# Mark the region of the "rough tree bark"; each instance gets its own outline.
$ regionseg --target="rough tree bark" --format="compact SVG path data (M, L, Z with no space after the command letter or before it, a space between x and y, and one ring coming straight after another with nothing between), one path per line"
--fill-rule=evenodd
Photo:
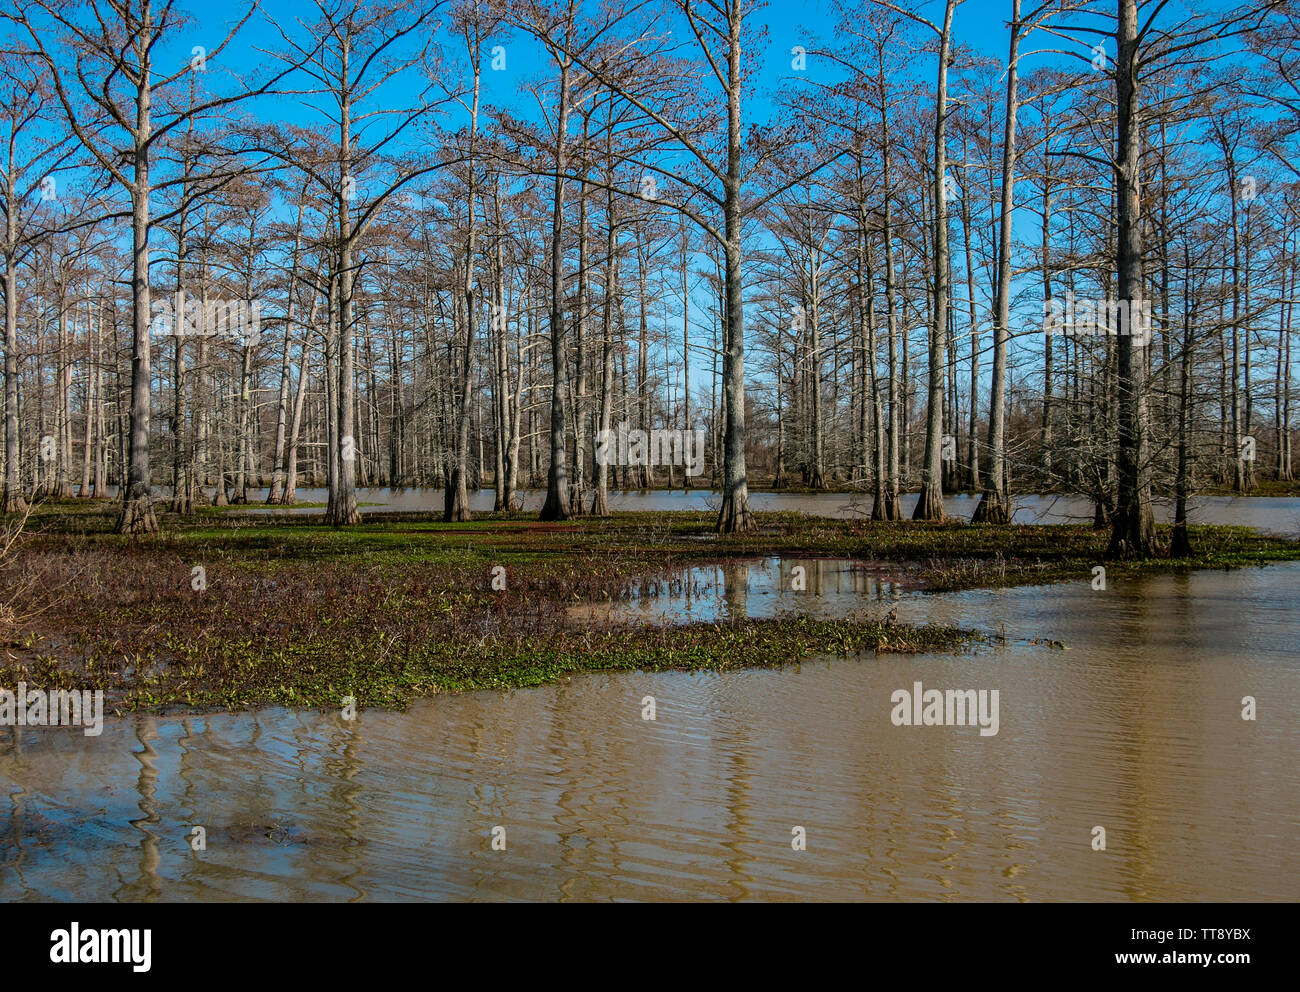
M971 522L1006 524L1010 522L1010 510L1005 486L1006 464L1006 370L1009 332L1011 279L1011 243L1016 157L1017 89L1018 48L1020 36L1020 0L1012 0L1011 36L1007 70L998 255L997 259L998 271L995 298L994 345L988 432L989 468L985 490Z
M566 166L566 138L569 110L570 61L566 55L556 54L560 64L559 104L557 115L555 150L556 175L554 180L551 255L551 293L550 316L552 371L550 414L550 443L551 455L546 498L539 518L544 521L560 521L569 519L567 455L566 445L567 419L565 403L568 385L563 303L563 250L564 174Z
M928 388L926 438L921 490L913 516L914 520L939 521L945 519L942 485L942 444L944 389L944 352L948 310L948 221L945 184L946 163L947 76L951 45L951 24L956 0L947 0L940 36L934 143L934 175L933 179L934 217L934 299L928 346Z
M1132 333L1122 333L1117 336L1118 440L1118 492L1109 555L1148 557L1157 551L1148 460L1146 376L1143 349ZM1131 332L1137 319L1133 312L1143 298L1143 278L1140 185L1140 101L1137 0L1118 0L1117 51L1117 154L1116 183L1118 214L1118 291L1120 299L1129 303Z

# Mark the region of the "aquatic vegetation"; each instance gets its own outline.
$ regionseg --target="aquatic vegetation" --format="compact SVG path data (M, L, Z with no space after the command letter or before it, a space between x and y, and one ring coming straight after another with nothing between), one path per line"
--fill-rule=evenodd
M35 688L104 689L111 705L126 709L263 705L338 706L345 695L365 706L397 706L416 696L450 691L535 685L587 670L729 669L780 665L814 656L961 649L976 637L966 630L898 624L886 617L813 618L802 614L659 626L572 614L574 604L617 603L646 588L673 582L687 565L774 557L853 559L918 591L1087 580L1105 550L1106 535L1084 526L974 526L956 523L873 523L781 513L759 515L755 533L697 540L713 530L711 513L635 514L546 525L521 515L493 515L462 524L442 524L426 514L391 514L350 529L323 528L317 519L223 515L184 519L162 515L159 536L132 542L112 533L111 506L42 507L33 516L27 538L0 567L0 592L9 592L22 623L5 628L0 685L24 681ZM1108 563L1112 579L1143 572L1254 565L1300 558L1300 544L1233 527L1197 527L1194 559Z

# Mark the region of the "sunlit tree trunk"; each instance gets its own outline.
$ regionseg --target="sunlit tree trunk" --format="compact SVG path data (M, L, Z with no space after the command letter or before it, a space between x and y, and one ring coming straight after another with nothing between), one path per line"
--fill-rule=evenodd
M716 527L722 533L748 532L756 525L749 506L745 448L745 415L742 244L740 200L741 190L741 2L737 0L729 6L728 87L728 160L723 189L726 313L724 332L723 390L727 421L724 442L723 491Z
M570 519L568 496L566 392L568 388L567 352L563 308L563 249L564 173L567 165L566 152L566 136L569 112L569 85L570 65L567 57L561 57L555 152L556 175L554 180L552 211L550 328L552 363L550 415L550 443L551 455L546 499L540 515L542 521L558 521Z
M1013 211L1016 156L1017 86L1018 47L1020 35L1020 0L1012 0L1011 38L1007 72L1004 135L1002 154L1001 199L994 329L994 347L989 414L989 470L985 489L972 521L1005 524L1010 522L1008 495L1005 489L1006 459L1006 370L1010 316L1012 215Z
M913 516L914 520L938 521L945 518L942 487L942 433L943 427L945 338L947 331L948 299L948 221L945 184L947 162L946 153L947 80L952 16L956 0L947 0L940 37L934 144L933 198L934 202L934 288L928 347L928 391L926 425L926 440L921 490Z

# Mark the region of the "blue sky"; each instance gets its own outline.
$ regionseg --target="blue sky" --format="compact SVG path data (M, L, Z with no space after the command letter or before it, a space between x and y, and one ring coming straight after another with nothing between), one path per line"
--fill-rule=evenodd
M759 66L758 91L745 108L752 123L763 124L778 110L770 95L792 77L834 79L840 70L811 54L804 73L795 73L791 66L791 48L834 47L834 7L824 0L809 3L775 0L750 16L751 23L766 26L763 43L747 57ZM519 32L485 39L485 63L497 43L506 46L507 71L485 71L483 102L507 105L517 116L535 117L537 108L527 93L527 83L541 80L549 88L555 74L548 57L536 42ZM272 16L292 34L300 33L294 18L314 19L316 5L294 0L264 0L264 13L255 13L224 54L211 58L213 88L223 89L218 75L223 66L241 74L268 70L275 62L257 49L282 48L283 42L265 19ZM1000 62L1006 55L1010 0L966 0L954 13L954 45ZM239 13L220 8L190 7L196 22L178 33L162 51L163 65L174 59L177 66L188 63L193 46L215 49ZM323 119L302 105L312 98L328 106L328 97L278 97L261 99L247 110L262 119L321 124ZM415 72L391 81L371 103L371 108L407 103L423 81ZM934 56L918 53L909 63L911 72L927 90L934 86ZM706 311L714 302L695 293L691 308L700 320L695 334L701 343L712 335ZM1034 215L1023 210L1017 212L1017 240L1030 241L1037 231ZM964 296L960 234L954 229L954 272L960 285L953 287L957 297ZM1035 34L1022 47L1064 47L1065 41ZM912 46L930 40L927 32L919 29L905 33L899 43ZM942 17L943 0L933 0L919 9L934 22ZM977 293L982 310L987 307L989 292L981 271L977 270ZM455 45L448 47L455 71L467 72L462 51ZM428 139L413 129L405 140L412 150ZM1027 58L1021 71L1032 69L1042 58ZM965 320L965 308L959 301L958 334ZM1041 352L1041 340L1027 342L1034 352ZM756 316L747 316L747 325L754 328ZM708 267L702 257L696 270ZM862 10L869 9L869 0L862 0Z
M758 92L746 109L753 121L762 122L773 111L767 95L791 75L791 49L798 45L834 44L833 32L835 21L832 5L823 0L802 3L791 0L774 0L751 16L751 21L767 27L766 43L757 51L746 52L749 59L759 65ZM520 99L523 80L549 80L553 74L548 57L536 43L519 33L487 40L486 50L499 42L506 46L508 70L484 73L484 99L512 106L527 114L527 104ZM1005 58L1010 1L966 0L954 14L954 37L957 43L988 57ZM262 15L255 13L220 62L240 72L272 64L254 48L281 47L281 40ZM178 37L174 59L189 59L189 43L213 48L233 21L232 13L199 10L195 27ZM315 6L302 0L263 0L262 11L292 31L295 17L311 18ZM836 77L836 69L813 55L808 57L807 77ZM311 117L284 101L277 101L277 111L283 111L286 119L304 122ZM921 12L935 21L942 16L942 3L935 0L920 7ZM389 91L396 98L417 84L395 81ZM933 75L933 57L917 62L927 80Z
M841 69L810 54L805 72L795 73L791 67L792 47L835 47L834 29L836 20L833 4L820 0L807 3L775 0L750 16L750 23L766 27L762 46L746 52L751 64L758 64L757 91L745 106L750 122L762 125L778 110L771 96L792 78L832 80L839 77ZM508 64L505 72L484 72L484 104L503 104L522 117L536 117L536 105L527 94L527 84L541 81L549 89L555 73L549 57L536 42L520 32L485 39L485 68L494 44L504 44ZM997 60L1005 59L1010 1L966 0L954 13L953 44ZM223 64L240 73L265 69L273 63L255 50L284 44L262 14L255 14L221 59L213 59L214 68ZM219 10L199 10L195 27L177 38L175 58L188 61L191 44L215 47L232 21L232 14ZM254 111L258 116L297 123L323 123L321 118L301 105L311 97L280 97L260 102ZM291 32L298 31L295 18L312 19L315 5L295 0L264 0L263 11ZM696 342L706 343L712 335L708 313L714 301L702 294L703 282L693 291L692 310L699 321L694 332ZM374 104L394 105L408 100L422 83L415 75L389 83ZM920 53L910 63L917 80L927 87L933 87L934 56ZM931 41L928 30L912 29L902 34L899 42L911 46ZM943 0L934 0L919 7L921 13L936 23L943 15ZM457 70L468 73L459 44L448 48ZM978 286L981 308L988 306L987 288ZM424 139L412 131L407 142L414 147ZM754 329L760 314L747 314L747 325ZM709 264L701 256L696 267L702 271ZM964 268L964 262L955 257L954 270ZM964 320L964 306L960 307L959 324ZM964 285L956 288L964 296Z

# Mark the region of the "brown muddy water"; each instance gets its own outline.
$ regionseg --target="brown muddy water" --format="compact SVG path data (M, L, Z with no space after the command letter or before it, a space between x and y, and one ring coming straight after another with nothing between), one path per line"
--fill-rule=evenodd
M684 611L687 584L693 617L776 614L791 606L839 616L856 610L974 627L1006 638L962 654L821 659L772 671L586 675L544 688L440 697L415 703L407 712L364 711L350 724L335 713L286 711L108 720L98 739L73 728L0 728L0 899L15 900L1300 900L1300 610L1300 564L1115 582L1098 592L1087 583L923 596L848 563L769 560L729 574L703 571L690 583L614 607L648 622ZM982 736L977 726L897 726L892 695L918 682L926 689L999 690L998 734ZM807 591L789 590L795 564L806 567ZM1258 719L1242 720L1242 697L1257 700ZM206 851L190 849L195 826L206 831ZM1106 850L1093 850L1094 827L1105 827ZM806 850L791 849L795 827L805 829ZM505 850L492 849L495 827L504 827ZM656 720L643 719L646 696L654 696Z
M575 604L566 610L573 621L598 625L615 622L670 624L750 618L765 618L801 614L821 618L870 617L883 615L881 610L871 608L880 602L894 604L910 585L905 568L889 563L863 562L851 559L767 556L674 568L662 576L631 584L627 598L612 602Z

